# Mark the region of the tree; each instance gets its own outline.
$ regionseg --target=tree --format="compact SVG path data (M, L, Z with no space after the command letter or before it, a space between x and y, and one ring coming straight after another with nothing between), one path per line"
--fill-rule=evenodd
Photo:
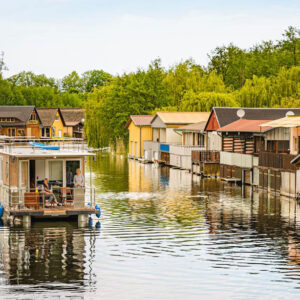
M82 80L83 88L86 92L90 92L96 87L100 87L106 85L110 83L112 79L112 75L103 71L104 70L91 70L93 71L88 71L84 73L83 72Z

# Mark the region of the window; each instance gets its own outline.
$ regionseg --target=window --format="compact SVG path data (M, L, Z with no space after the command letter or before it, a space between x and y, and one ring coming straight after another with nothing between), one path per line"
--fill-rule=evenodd
M18 129L17 131L17 135L20 136L25 136L25 132L24 129Z
M49 161L49 179L50 183L54 186L58 186L62 187L63 185L63 161Z
M55 137L55 127L52 127L52 137Z
M56 115L55 120L58 121L59 119L59 115Z
M37 120L37 115L34 113L32 113L30 119L31 120Z

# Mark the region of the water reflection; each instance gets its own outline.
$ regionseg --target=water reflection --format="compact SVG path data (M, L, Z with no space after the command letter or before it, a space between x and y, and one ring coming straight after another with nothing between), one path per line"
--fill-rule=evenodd
M59 290L78 291L82 292L82 289L94 289L93 277L95 276L93 268L93 256L95 252L95 241L97 232L89 229L78 229L76 224L65 222L51 223L42 222L33 224L32 228L28 229L18 228L3 228L0 232L0 249L1 281L12 288L16 292L22 293L25 285L30 285L34 286L42 284L45 289L54 290L55 286L59 286Z

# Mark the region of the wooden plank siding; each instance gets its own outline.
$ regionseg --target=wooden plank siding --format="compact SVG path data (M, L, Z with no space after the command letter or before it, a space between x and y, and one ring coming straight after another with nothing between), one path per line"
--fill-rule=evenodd
M218 151L192 151L192 162L195 163L205 162L218 163L220 162L220 152Z
M295 171L298 169L296 165L293 165L289 162L297 156L295 155L288 154L282 153L262 152L260 152L259 155L259 167L262 168L270 168L283 170L290 171Z

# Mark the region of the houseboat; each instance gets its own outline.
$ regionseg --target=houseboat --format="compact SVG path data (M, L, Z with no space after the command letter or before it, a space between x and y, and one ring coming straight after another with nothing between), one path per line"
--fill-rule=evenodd
M4 208L3 219L12 221L21 222L26 226L30 226L32 220L39 219L47 219L70 218L77 219L79 226L84 226L87 222L89 214L100 213L95 207L95 195L90 173L90 183L86 182L86 168L87 158L95 155L87 151L85 145L81 139L63 139L35 140L23 138L21 139L2 137L0 140L0 198L1 206Z

